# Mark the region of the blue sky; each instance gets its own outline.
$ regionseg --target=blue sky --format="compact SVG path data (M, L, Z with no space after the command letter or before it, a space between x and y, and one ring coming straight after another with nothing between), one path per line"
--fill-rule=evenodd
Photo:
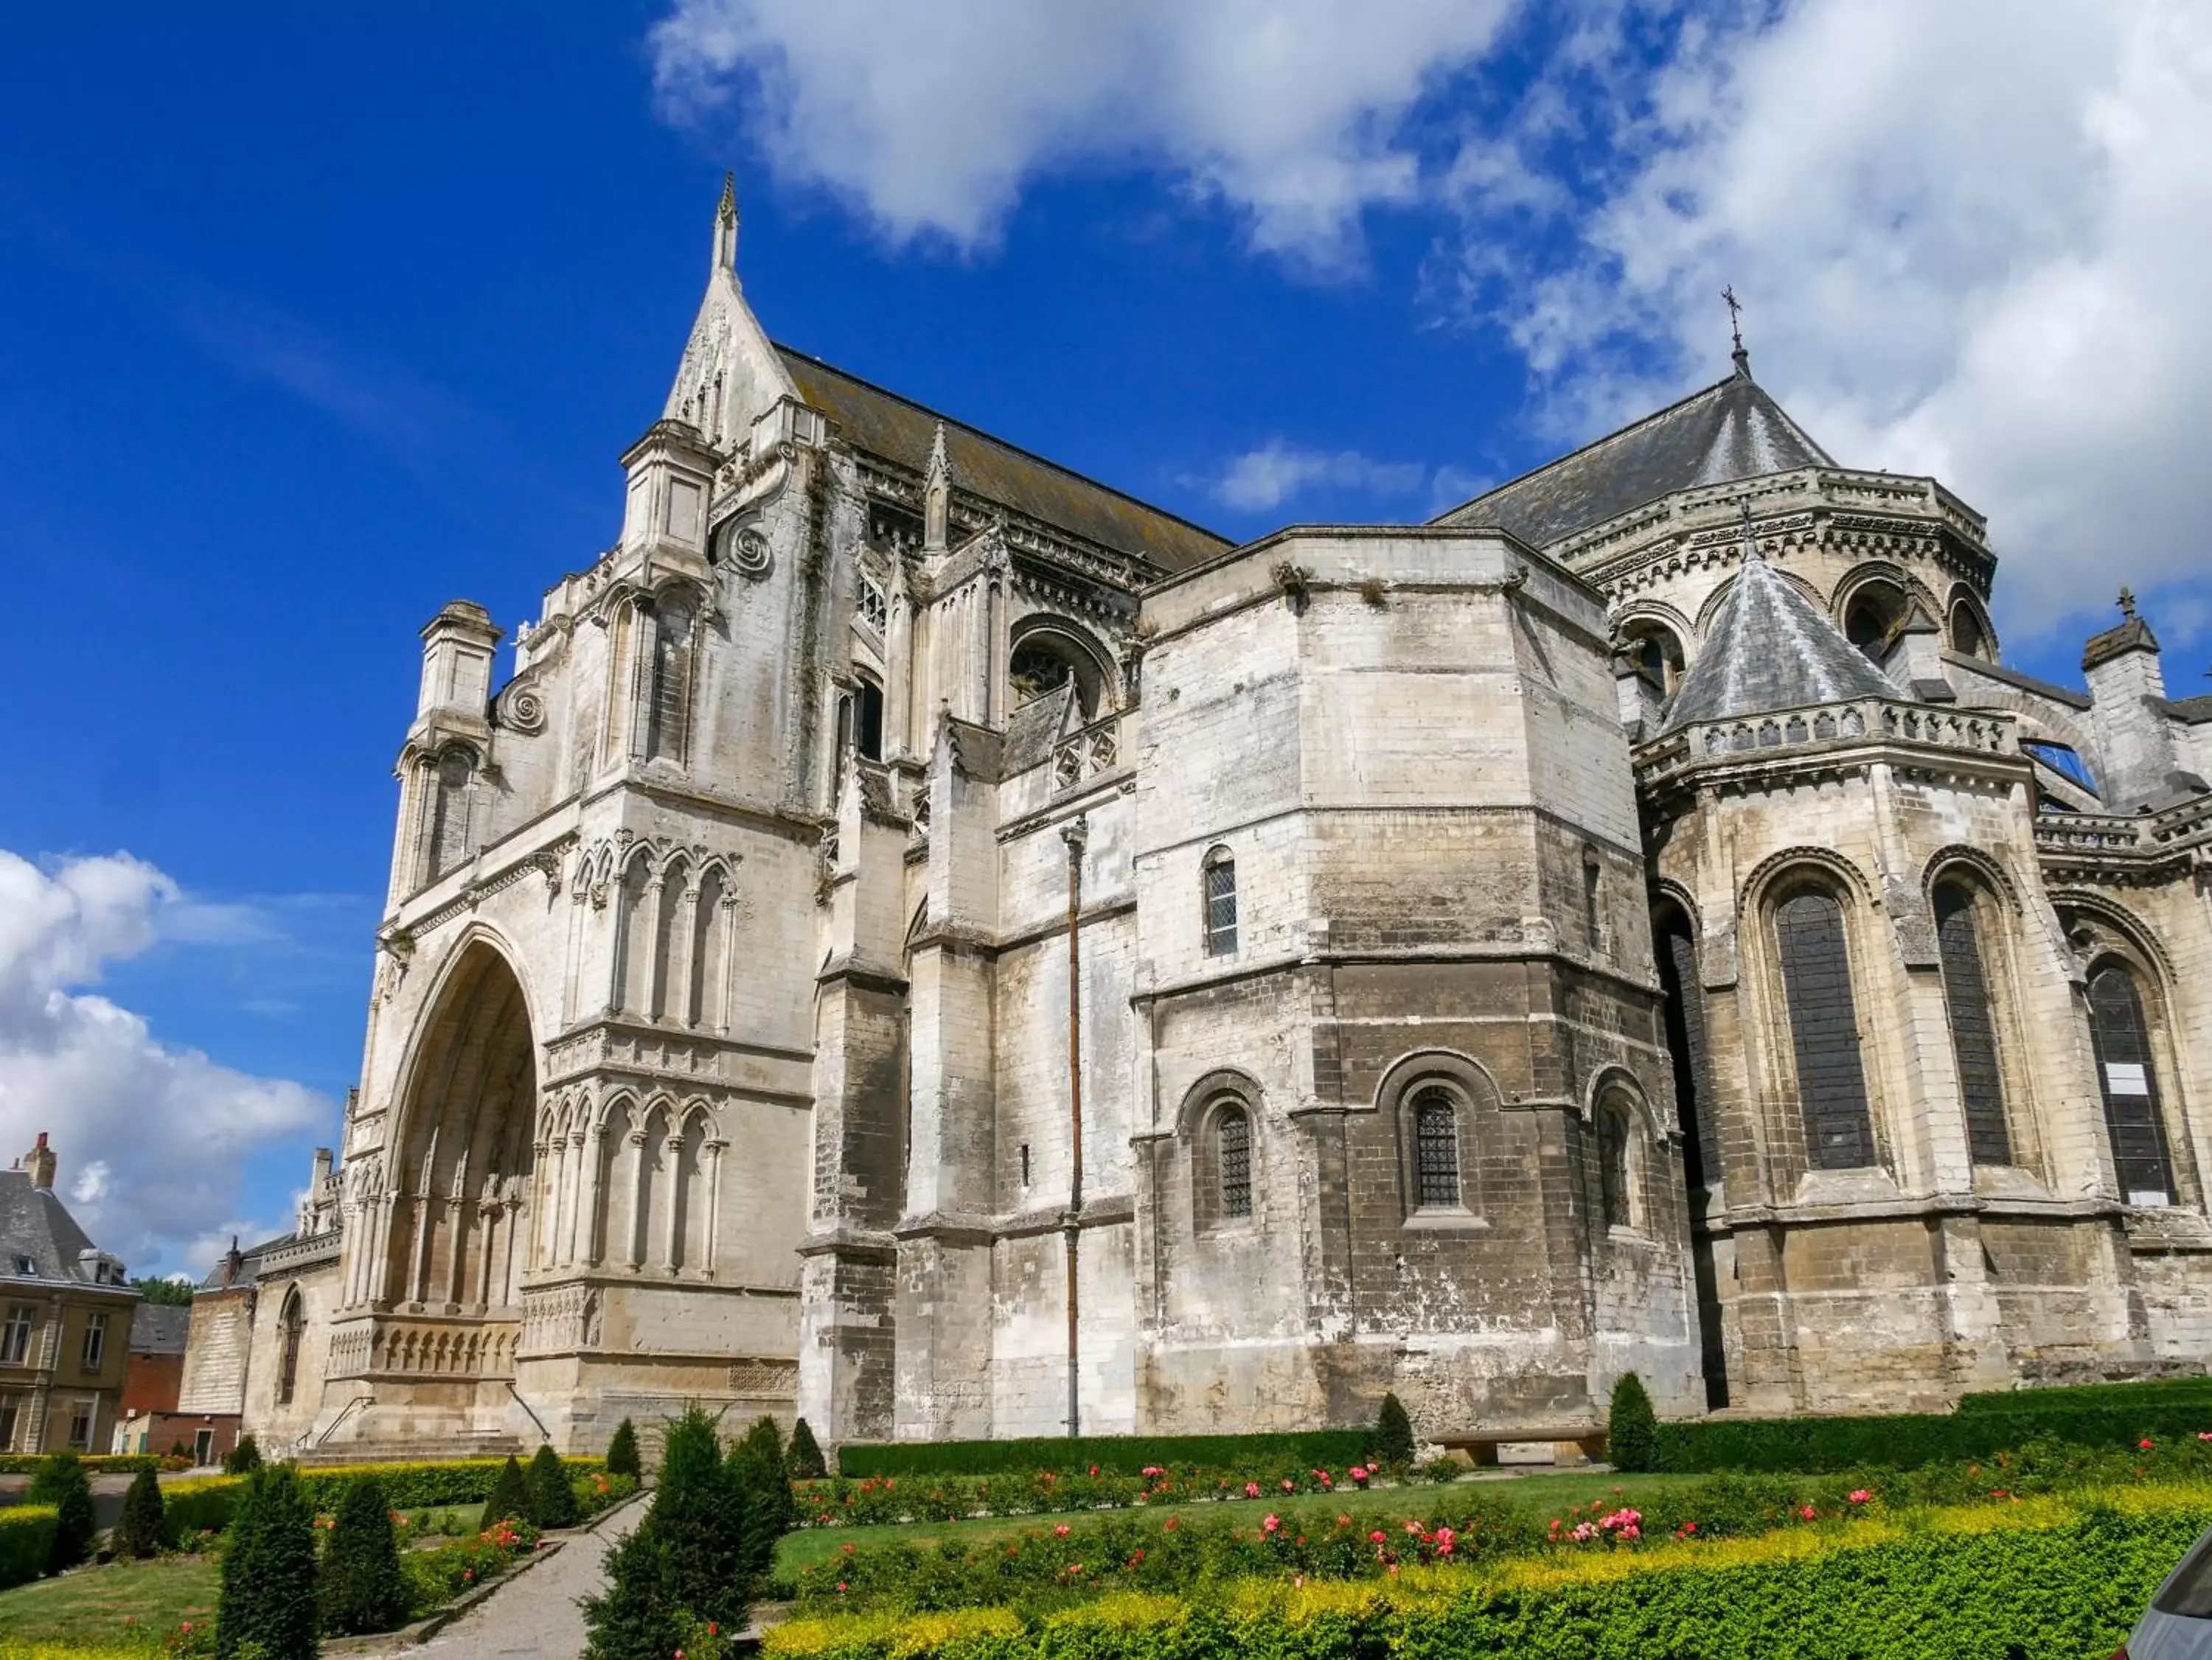
M2199 453L2212 403L2212 332L2197 294L2212 239L2212 35L2200 13L2154 2L1919 9L1898 0L1519 9L1504 0L1147 0L1055 6L957 0L913 9L846 0L667 0L592 7L153 8L15 12L0 60L0 516L12 626L0 676L20 749L0 801L0 1137L53 1131L69 1186L104 1241L146 1267L198 1266L229 1229L279 1227L356 1066L420 625L447 598L477 597L510 627L612 537L619 452L657 413L702 283L721 170L739 173L746 293L776 336L1234 535L1295 519L1417 518L1726 371L1723 282L1737 286L1759 377L1845 462L1939 475L1992 517L2008 657L2063 680L2123 579L2145 594L2176 695L2200 691L2212 632Z

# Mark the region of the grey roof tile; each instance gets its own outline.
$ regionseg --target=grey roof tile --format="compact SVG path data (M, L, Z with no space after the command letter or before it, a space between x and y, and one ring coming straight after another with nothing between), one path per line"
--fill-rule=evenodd
M1439 524L1501 528L1541 548L1675 491L1812 466L1833 466L1832 459L1751 379L1747 367L1718 383L1440 516Z
M25 1277L93 1283L93 1269L83 1256L97 1249L52 1189L35 1188L27 1170L0 1169L0 1277ZM27 1260L30 1265L27 1275L18 1265Z
M949 418L793 348L778 346L786 367L805 401L836 421L847 443L920 474L926 473L935 428L942 419L947 436L947 455L955 487L1103 546L1140 557L1172 573L1226 553L1233 544L1212 531Z
M1895 698L1897 690L1814 603L1774 572L1762 557L1753 556L1722 598L1703 648L1692 662L1667 713L1664 730L1674 730L1691 723L1730 718L1865 696Z
M182 1354L186 1348L191 1310L189 1305L171 1305L142 1302L133 1311L128 1349L133 1354Z

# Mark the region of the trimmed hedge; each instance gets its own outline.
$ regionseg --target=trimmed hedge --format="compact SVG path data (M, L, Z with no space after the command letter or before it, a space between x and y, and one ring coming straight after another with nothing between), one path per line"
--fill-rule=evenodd
M52 1555L59 1518L55 1506L26 1505L0 1508L0 1589L24 1584L46 1573Z
M301 1469L299 1478L312 1506L319 1512L335 1512L346 1488L362 1477L374 1477L382 1484L388 1502L395 1510L483 1502L489 1499L507 1461L504 1457L426 1463L367 1463ZM173 1542L184 1542L204 1530L223 1531L230 1524L247 1477L211 1476L173 1482L162 1489L167 1512L167 1536ZM562 1459L572 1478L601 1474L604 1461L594 1457Z
M2043 1411L2165 1404L2212 1404L2212 1377L2189 1377L2097 1384L2028 1388L1971 1393L1961 1396L1956 1410L1960 1413L2028 1410Z
M1982 1458L2041 1440L2087 1448L2119 1448L2141 1441L2191 1439L2212 1429L2212 1397L2201 1402L2148 1400L2140 1404L2090 1408L2063 1403L2053 1409L1982 1409L1960 1413L1747 1420L1709 1420L1660 1424L1657 1469L1679 1474L1723 1471L1821 1473L1873 1465L1909 1469L1943 1460Z
M1471 1584L1462 1570L1409 1569L1401 1579L1349 1584L1243 1581L1192 1598L1125 1594L1025 1620L1006 1608L911 1616L868 1615L795 1620L769 1633L763 1645L769 1660L1166 1660L1237 1652L1281 1660L1452 1660L1486 1654L1550 1660L1645 1654L1699 1660L1765 1660L1784 1654L1823 1660L2016 1654L2023 1660L2073 1660L2108 1652L2124 1637L2155 1586L2212 1517L2205 1497L2137 1494L2074 1505L2055 1502L1920 1515L1911 1527L1875 1524L1846 1538L1815 1529L1741 1542L1680 1545L1511 1565Z
M79 1455L79 1461L88 1475L110 1474L133 1474L144 1469L161 1469L162 1459L153 1454L128 1455ZM34 1474L43 1463L48 1454L0 1454L0 1475Z
M997 1440L848 1444L837 1450L838 1471L846 1477L1054 1473L1071 1475L1097 1466L1100 1473L1134 1476L1149 1466L1197 1466L1229 1470L1338 1469L1365 1459L1376 1439L1374 1429L1363 1428L1267 1435L1065 1437Z

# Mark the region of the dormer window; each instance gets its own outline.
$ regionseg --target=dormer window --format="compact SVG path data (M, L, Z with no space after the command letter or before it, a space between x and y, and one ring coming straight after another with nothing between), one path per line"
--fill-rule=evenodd
M18 1255L14 1257L14 1272L19 1276L35 1276L38 1271L36 1261L33 1257Z

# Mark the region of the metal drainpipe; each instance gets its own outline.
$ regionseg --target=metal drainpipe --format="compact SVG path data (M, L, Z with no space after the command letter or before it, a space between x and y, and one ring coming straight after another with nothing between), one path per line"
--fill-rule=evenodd
M1080 1435L1079 1306L1079 1214L1083 1200L1083 1135L1080 1057L1080 981L1079 917L1081 897L1081 862L1087 839L1087 817L1079 815L1061 830L1062 839L1067 846L1068 1045L1071 1144L1071 1183L1068 1205L1063 1225L1066 1263L1067 1433L1071 1438Z

